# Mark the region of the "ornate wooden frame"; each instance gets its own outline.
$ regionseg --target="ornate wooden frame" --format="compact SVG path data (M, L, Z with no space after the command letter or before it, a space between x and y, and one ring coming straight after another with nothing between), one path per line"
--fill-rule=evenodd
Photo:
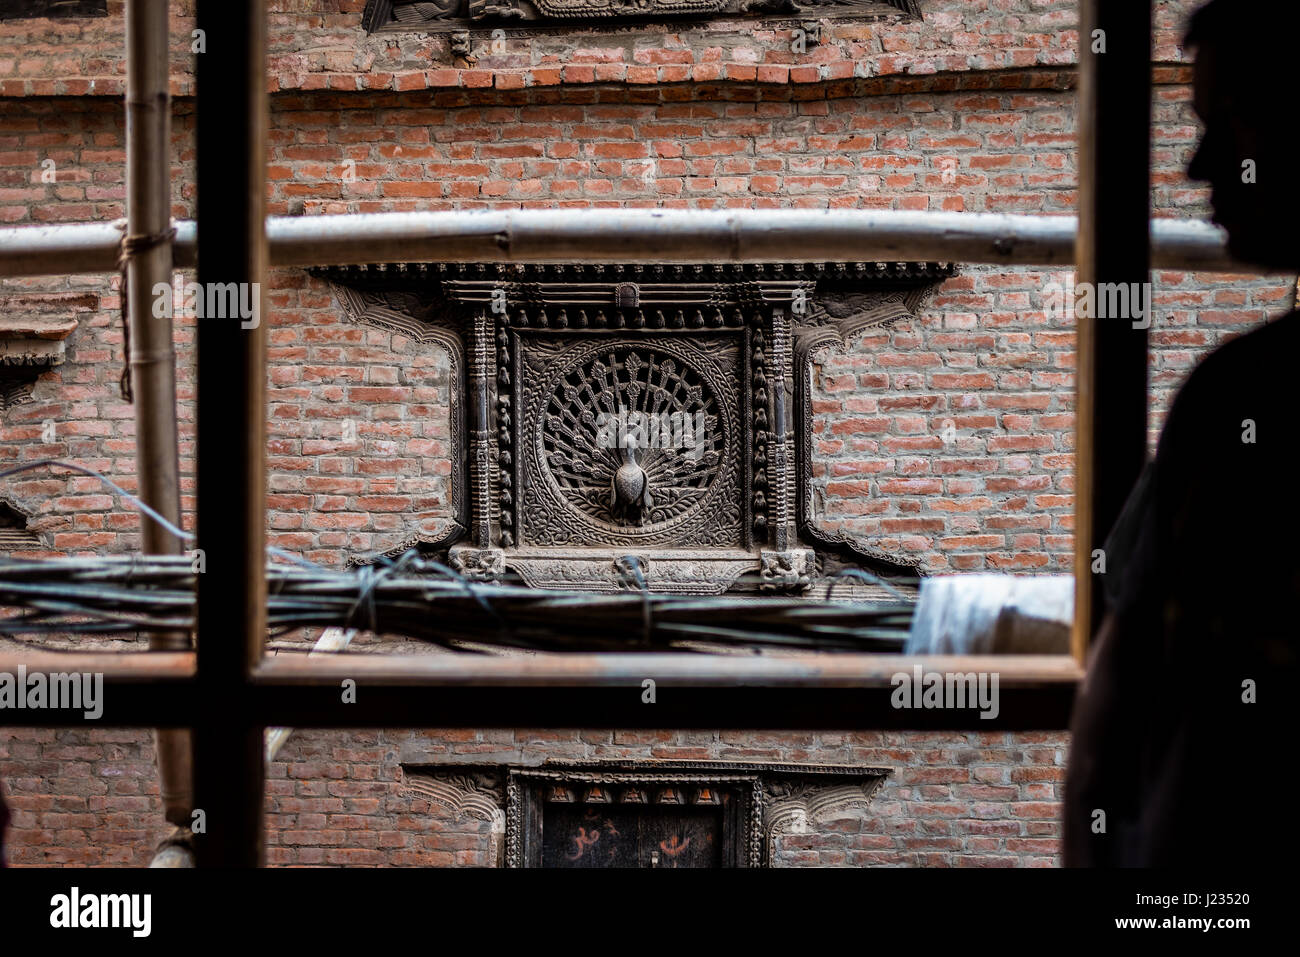
M605 25L624 25L631 22L679 22L683 19L785 18L815 21L825 19L920 19L920 0L368 0L361 21L366 32L465 32L509 28L506 33L520 35L549 27L567 29Z
M454 812L491 822L493 838L491 864L515 868L540 866L545 787L608 786L617 790L649 788L656 785L711 789L730 792L723 856L724 867L769 867L774 863L779 835L826 822L849 809L867 806L892 770L888 768L806 764L693 761L621 761L613 762L548 762L536 767L488 765L404 765L404 793L424 797Z
M919 561L846 534L826 532L814 526L811 438L813 357L819 347L842 342L863 328L911 318L924 296L955 269L942 263L772 264L743 266L666 264L657 266L416 264L322 268L312 272L331 281L346 318L446 348L457 386L453 391L453 521L440 536L405 536L386 555L417 545L444 555L466 577L492 580L511 570L534 586L613 590L627 585L613 571L633 555L650 590L711 594L727 590L797 592L847 564L906 579L920 575ZM608 516L564 518L562 529L540 543L521 529L521 516L556 496L588 495L596 513L617 463L608 458L587 467L594 479L587 492L540 487L554 480L535 446L546 442L544 392L568 356L588 353L649 369L640 388L649 390L653 373L671 367L705 376L714 392L735 386L720 420L729 431L718 473L730 484L709 499L714 509L738 508L741 531L735 539L673 533L669 511L653 512L649 529L614 525ZM730 373L708 373L698 345L740 350ZM696 529L733 521L721 510L691 519ZM672 471L667 485L657 477L656 494L685 501L686 492L673 491Z

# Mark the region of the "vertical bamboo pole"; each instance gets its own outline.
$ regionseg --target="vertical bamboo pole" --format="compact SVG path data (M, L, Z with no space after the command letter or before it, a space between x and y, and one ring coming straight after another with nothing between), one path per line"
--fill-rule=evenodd
M266 615L265 548L266 349L263 294L267 268L265 213L265 160L267 117L265 0L198 0L196 21L205 50L197 54L197 94L198 276L208 304L227 303L217 316L210 307L198 323L198 535L207 570L198 576L198 680L206 717L195 729L196 811L202 811L203 834L195 834L199 865L206 867L257 867L263 859L263 730L250 706L250 671L263 652ZM229 308L231 290L252 312Z
M1150 194L1152 9L1150 0L1080 0L1078 120L1079 223L1076 253L1078 290L1090 283L1099 304L1108 283L1146 290L1150 275ZM1147 330L1135 315L1107 315L1104 307L1093 317L1077 317L1077 382L1078 386L1075 539L1076 601L1073 653L1082 662L1098 624L1102 590L1099 575L1093 572L1095 558L1143 466L1146 453L1147 413Z
M168 234L170 226L170 108L168 34L168 0L128 0L126 7L127 80L126 97L128 259L125 278L130 338L129 373L134 402L136 434L136 469L140 498L175 525L181 524L174 354L170 310L161 317L154 316L155 288L171 288L172 244ZM164 816L173 825L188 826L193 798L189 732L184 729L156 730L155 743ZM142 550L148 554L178 555L183 543L148 516L142 516ZM156 650L180 650L189 648L188 634L152 635L149 646Z

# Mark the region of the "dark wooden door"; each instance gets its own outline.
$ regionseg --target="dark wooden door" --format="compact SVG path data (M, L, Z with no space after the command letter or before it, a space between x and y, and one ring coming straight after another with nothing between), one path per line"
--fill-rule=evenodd
M721 867L724 809L720 806L602 805L547 803L542 824L542 867L714 868Z

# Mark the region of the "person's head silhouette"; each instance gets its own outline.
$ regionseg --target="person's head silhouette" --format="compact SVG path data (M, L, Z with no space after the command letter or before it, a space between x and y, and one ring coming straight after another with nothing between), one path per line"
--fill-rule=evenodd
M1293 0L1212 0L1194 14L1184 45L1195 52L1194 108L1206 126L1204 135L1188 169L1191 179L1210 182L1213 219L1228 231L1230 252L1242 261L1279 269L1300 268L1300 157L1297 153L1300 93L1300 60L1294 43L1300 15Z

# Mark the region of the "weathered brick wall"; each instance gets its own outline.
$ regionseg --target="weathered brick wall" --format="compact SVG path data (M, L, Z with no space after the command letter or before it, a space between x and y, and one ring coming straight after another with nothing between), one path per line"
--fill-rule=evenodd
M805 101L779 89L751 103L740 86L703 102L640 101L622 91L287 95L279 99L271 141L271 206L285 214L495 205L791 205L1067 212L1073 203L1072 92L1063 90L837 96ZM862 334L848 347L819 353L815 423L819 518L924 558L932 568L1068 569L1070 560L1073 416L1071 319L1050 309L1050 288L1068 278L1063 271L968 266L938 289L916 321ZM296 270L276 270L270 295L270 525L275 543L332 563L433 530L448 515L448 385L441 347L346 323L327 285ZM115 276L6 282L18 309L44 289L91 297L66 365L42 377L34 403L10 410L0 422L4 458L72 457L132 485L132 415L115 390L122 350ZM5 104L0 170L25 184L0 191L0 216L20 222L114 217L121 213L121 128L106 102L10 101ZM1151 359L1157 411L1201 352L1287 305L1286 280L1158 272ZM32 474L4 492L54 550L135 548L137 522L89 479ZM1180 174L1195 138L1184 86L1159 88L1156 208L1163 214L1204 214L1204 195ZM192 449L192 318L177 323L186 476ZM191 212L191 118L183 111L177 121L177 216ZM43 185L34 173L47 156L56 160L59 182ZM357 424L357 442L344 442L343 422ZM42 441L45 421L55 421L56 442Z
M878 27L841 25L797 64L784 33L716 25L679 33L636 31L512 43L505 57L455 65L440 37L359 36L360 2L282 2L272 28L275 99L270 145L271 211L281 214L528 205L802 206L1070 213L1073 202L1073 0L926 3L927 23ZM924 557L933 569L1065 570L1070 566L1073 344L1069 320L1048 312L1045 290L1064 273L965 266L908 322L819 354L815 427L821 519ZM1064 734L728 734L437 731L297 732L269 771L268 830L272 863L482 864L489 846L485 823L458 818L401 788L401 761L503 753L522 759L639 756L887 765L895 771L868 811L820 834L785 837L780 860L789 864L1054 864ZM270 518L272 540L327 564L395 543L447 516L447 384L440 350L344 322L327 286L297 270L276 270L270 293ZM106 20L78 23L20 21L0 23L0 224L115 219L123 213L120 2ZM12 849L16 863L144 863L162 827L147 732L0 731L0 778L15 809ZM73 458L134 488L133 413L116 395L122 345L115 276L0 282L4 310L72 309L81 319L64 365L42 377L34 402L0 414L0 465L46 457ZM1180 379L1206 348L1287 308L1290 281L1159 272L1152 342L1155 425ZM34 474L0 488L0 494L28 513L48 552L134 550L139 521L90 479ZM1205 194L1181 174L1195 137L1176 37L1185 4L1159 4L1154 201L1157 215L1204 216ZM185 506L192 509L193 320L179 319L177 333ZM193 214L191 102L177 100L173 214ZM175 92L190 92L189 8L175 4ZM343 443L342 420L357 422L358 443ZM55 160L56 182L41 181L43 159ZM56 422L55 442L42 440L44 421ZM950 419L957 439L945 444L940 431Z
M808 18L677 23L571 31L531 38L509 37L498 53L477 41L469 59L454 56L446 34L415 32L366 36L360 28L363 0L271 0L268 37L270 90L320 90L509 89L616 82L636 86L719 81L811 85L854 77L882 77L992 71L1073 64L1077 39L1076 0L924 0L924 22L890 20L861 22L825 21L821 42L796 55L791 49L792 30ZM88 20L19 20L0 25L0 96L120 96L124 71L123 0L108 0L108 17ZM193 92L193 2L178 0L171 5L172 74L175 93ZM1179 43L1189 1L1157 0L1155 50L1157 62L1184 59Z
M403 764L420 765L444 762L535 763L547 758L567 760L679 759L853 764L894 769L869 807L805 834L786 834L777 839L777 866L1050 866L1056 862L1060 787L1064 772L1066 742L1058 733L852 733L547 731L543 730L435 731L296 731L267 771L267 863L281 865L487 866L492 854L491 824L476 817L456 814L403 785ZM145 865L166 829L158 802L152 745L147 732L97 729L69 731L0 730L0 773L14 817L9 840L13 865Z
M1074 464L1073 323L1044 303L1044 288L1068 282L1068 272L967 267L944 284L917 322L860 334L847 350L822 351L814 425L817 513L824 523L848 528L887 548L920 554L931 570L1068 571L1072 566ZM1251 277L1160 272L1154 276L1151 375L1153 438L1177 387L1200 357L1219 343L1287 310L1292 293L1289 282Z
M12 816L6 841L7 863L11 866L147 866L157 842L170 830L162 816L151 732L133 729L95 728L91 729L0 729L0 783Z

